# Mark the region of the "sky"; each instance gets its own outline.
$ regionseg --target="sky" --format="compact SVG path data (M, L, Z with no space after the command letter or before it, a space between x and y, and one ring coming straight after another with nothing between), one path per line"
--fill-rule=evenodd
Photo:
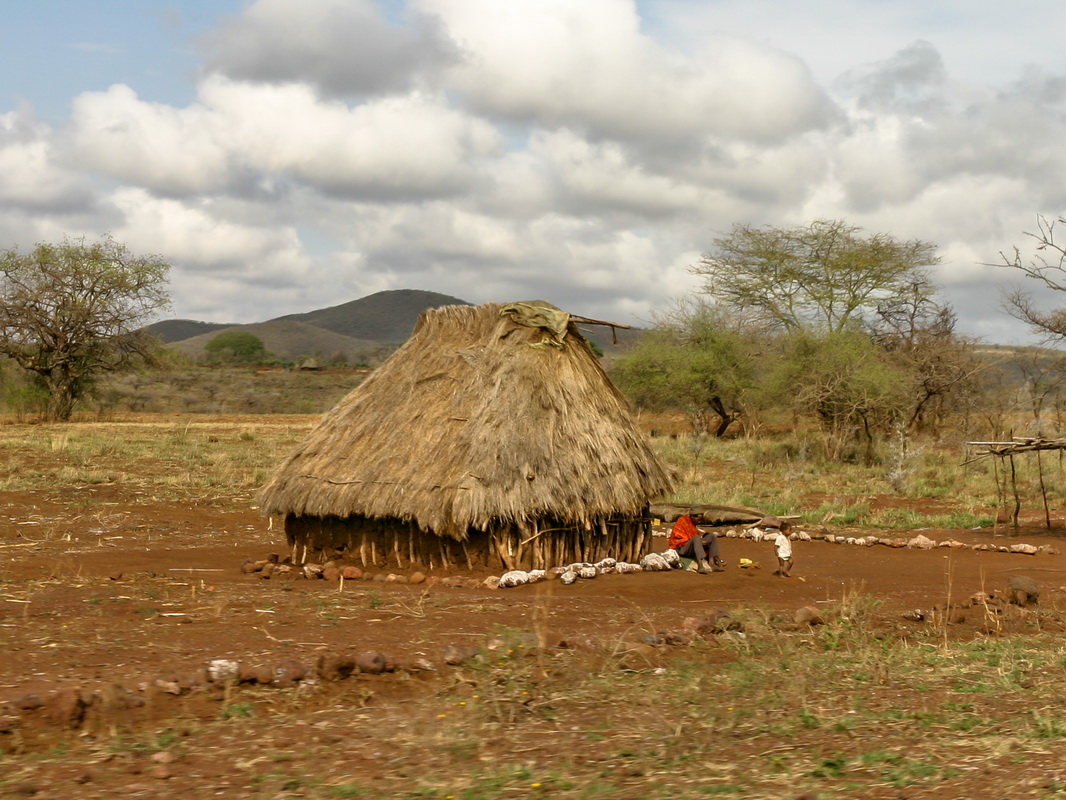
M171 263L172 317L217 322L253 322L345 303L385 289L424 289L476 303L544 299L576 314L642 326L702 285L689 268L736 224L789 227L841 218L865 231L933 242L943 260L931 273L959 317L958 331L997 344L1029 343L1029 332L1002 310L1001 292L1021 282L1018 272L992 266L1017 245L1028 260L1038 216L1066 215L1066 47L1066 4L1049 0L820 0L253 0L0 0L6 38L0 56L0 247L29 251L36 242L110 235L137 253L161 255ZM1045 305L1060 298L1029 281Z

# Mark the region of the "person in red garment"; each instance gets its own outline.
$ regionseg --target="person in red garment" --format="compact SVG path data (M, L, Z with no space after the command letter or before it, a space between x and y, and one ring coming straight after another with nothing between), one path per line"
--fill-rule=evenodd
M680 557L697 560L697 571L703 575L712 569L709 559L713 559L713 571L724 571L724 564L719 554L716 534L712 532L703 532L697 526L697 522L704 522L702 515L684 515L678 518L673 527L667 545L676 551Z

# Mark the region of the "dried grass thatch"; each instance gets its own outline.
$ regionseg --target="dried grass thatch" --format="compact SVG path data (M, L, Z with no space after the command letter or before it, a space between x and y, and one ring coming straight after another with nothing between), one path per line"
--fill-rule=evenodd
M647 503L671 490L671 477L633 423L625 400L614 387L572 323L561 336L519 322L500 305L442 307L423 313L410 340L327 415L260 491L259 501L264 513L284 515L291 545L325 549L329 545L358 549L364 561L447 565L461 549L468 564L486 561L485 549L499 556L505 565L532 564L601 551L607 539L622 551L637 551L647 530Z

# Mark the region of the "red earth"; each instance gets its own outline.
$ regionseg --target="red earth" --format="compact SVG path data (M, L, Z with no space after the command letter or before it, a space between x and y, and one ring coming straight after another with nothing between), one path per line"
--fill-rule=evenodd
M1041 606L1061 604L1066 582L1066 557L1058 553L1063 538L1031 526L1009 538L1001 531L921 531L931 539L979 543L1048 545L1056 552L1031 555L939 548L927 551L796 541L793 578L774 577L772 544L721 538L727 571L704 576L680 571L601 576L566 587L554 581L505 590L420 584L269 578L242 572L242 563L284 553L284 536L252 507L224 497L187 501L134 501L120 485L0 493L0 790L16 796L52 797L281 797L392 796L387 793L330 793L289 777L291 764L315 753L305 770L342 788L347 776L373 776L379 787L418 768L393 764L372 727L420 717L415 704L430 702L465 678L463 660L498 636L525 635L531 648L642 641L720 609L762 609L790 618L801 607L825 608L861 595L873 599L882 618L900 626L905 611L966 604L975 591L1002 594L1011 575L1031 575L1042 587ZM311 680L319 663L378 651L386 670L356 670L348 681ZM206 682L204 666L220 658L266 674L260 683ZM959 615L950 635L963 639L982 635L982 616ZM644 796L637 779L606 797ZM343 707L347 728L322 712ZM635 652L657 664L646 643ZM344 742L345 759L328 757ZM846 796L905 796L870 792ZM742 557L759 566L740 569ZM285 680L302 669L305 680Z

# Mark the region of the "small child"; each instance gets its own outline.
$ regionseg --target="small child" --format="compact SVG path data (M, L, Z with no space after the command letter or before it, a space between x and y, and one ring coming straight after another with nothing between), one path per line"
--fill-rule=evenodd
M792 545L789 535L791 531L791 526L789 522L783 521L774 540L774 544L776 552L778 567L774 574L783 577L790 577L790 571L793 565L792 552Z

